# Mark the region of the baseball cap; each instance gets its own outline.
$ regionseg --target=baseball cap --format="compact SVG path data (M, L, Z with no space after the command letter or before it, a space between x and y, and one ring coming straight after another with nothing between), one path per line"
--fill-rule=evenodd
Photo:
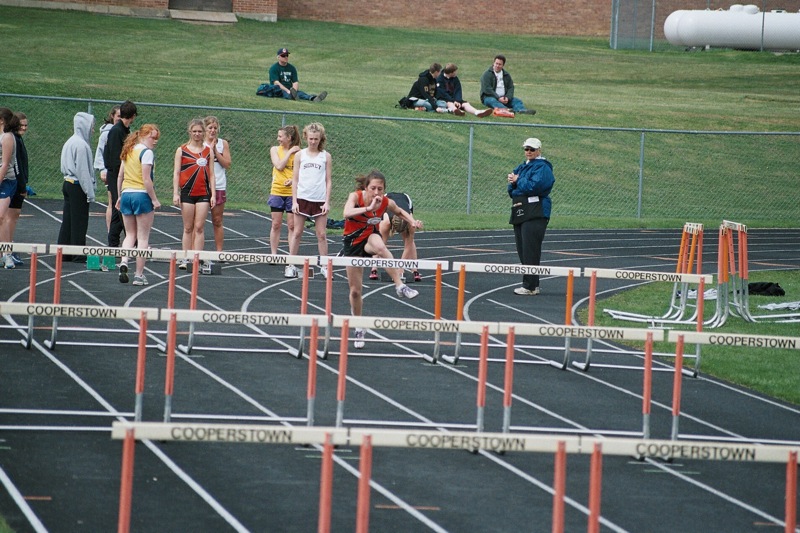
M277 51L277 55L289 55L290 52L289 52L287 48L282 48Z
M528 147L536 149L540 149L542 145L541 141L537 138L527 138L523 144L523 147Z

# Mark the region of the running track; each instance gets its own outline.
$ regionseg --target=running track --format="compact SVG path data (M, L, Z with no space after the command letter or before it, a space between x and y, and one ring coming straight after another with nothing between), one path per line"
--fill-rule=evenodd
M49 320L40 317L30 352L19 344L24 317L4 317L0 338L0 512L16 531L110 531L117 523L122 443L108 438L112 421L132 418L136 350L133 323L62 320L57 347L51 351L41 342L49 336ZM144 442L136 445L132 529L142 531L315 531L319 499L320 450L316 447ZM376 448L373 455L370 525L373 531L539 531L551 528L553 459L551 455ZM785 466L780 464L689 461L681 463L608 456L603 460L602 531L705 532L774 531L783 529ZM202 325L192 354L178 356L173 411L174 420L304 424L307 363L286 355L294 332L232 326L213 328ZM366 350L349 361L345 425L376 423L447 428L475 424L476 338L466 338L459 365L428 364L421 355L430 352L429 336L371 330ZM641 431L641 372L608 368L559 371L547 363L563 359L564 341L530 337L517 352L512 426L596 434ZM701 375L684 381L681 434L800 442L800 409ZM681 231L550 230L546 238L543 265L674 271ZM199 309L299 313L300 281L283 279L281 266L224 264L223 275L200 278ZM516 297L517 276L468 275L464 320L564 323L566 279L542 279L542 296ZM167 263L150 263L147 288L119 284L114 273L89 272L74 264L64 266L61 303L166 307ZM458 232L422 232L416 237L420 258L489 263L517 263L510 230ZM750 270L800 269L800 230L750 230ZM388 283L365 284L364 315L419 318L433 317L433 273L427 272L417 300L398 300ZM359 449L338 449L335 454L332 531L354 530ZM226 214L226 250L265 253L269 221L264 213L241 211ZM570 454L567 469L566 531L585 530L587 520L589 457ZM161 421L164 407L164 359L154 346L164 338L165 323L151 323L143 420ZM60 202L36 200L25 207L16 238L18 242L54 242L60 222ZM337 354L318 365L316 425L333 426L336 417ZM652 437L670 438L672 373L654 373ZM503 366L489 363L485 430L501 430ZM155 248L180 248L180 216L168 208L157 217L151 240ZM28 301L28 266L0 273L0 301ZM39 256L37 302L52 301L54 257ZM444 273L443 318L455 318L457 273ZM333 314L347 314L349 308L344 271L335 271ZM607 362L641 365L640 359L613 345L594 344ZM319 276L309 282L309 313L324 313L324 283ZM715 272L716 231L706 228L703 272ZM98 211L90 222L89 242L103 244L104 222ZM190 277L181 273L175 306L188 307ZM575 284L575 307L587 304L588 282L578 277ZM598 291L605 294L634 284L600 280ZM501 339L491 339L490 358L498 362L504 355ZM317 245L308 233L300 253L313 255ZM340 244L332 237L331 254Z

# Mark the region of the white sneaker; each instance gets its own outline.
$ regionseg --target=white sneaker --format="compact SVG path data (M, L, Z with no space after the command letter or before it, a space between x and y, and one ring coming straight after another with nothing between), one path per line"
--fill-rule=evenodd
M287 278L296 278L298 277L298 273L297 268L293 265L287 265L284 270L284 277Z
M365 329L361 328L355 328L355 334L354 347L357 349L363 349L365 346Z
M181 270L187 270L189 261L188 259L179 259L177 263L177 268Z
M320 266L319 269L320 269L320 273L323 278L327 280L328 276L328 270L327 266Z
M11 254L5 254L3 257L4 268L7 269L14 269L16 266Z
M539 287L536 288L532 290L527 289L523 287L519 287L515 289L514 288L514 293L518 295L531 295L529 296L537 295L541 292L540 291Z
M404 297L410 299L412 299L418 296L419 292L411 288L404 284L402 284L396 288L396 292L399 297Z

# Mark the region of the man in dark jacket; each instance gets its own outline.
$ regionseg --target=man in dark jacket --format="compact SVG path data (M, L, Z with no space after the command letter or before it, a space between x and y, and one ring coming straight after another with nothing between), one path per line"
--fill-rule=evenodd
M531 109L527 109L522 101L514 96L514 86L513 81L509 73L503 69L507 58L502 55L496 55L493 64L481 77L480 82L480 98L482 103L487 106L492 108L505 110L511 108L514 113L521 113L533 115L537 112Z
M447 107L446 102L436 100L436 80L442 70L441 64L437 63L433 63L427 71L423 71L411 88L408 97L411 101L415 109L427 111L436 111L442 113L447 113Z
M111 197L112 212L108 235L108 247L119 247L121 242L121 234L124 228L123 222L120 213L116 208L116 204L119 194L117 187L117 179L121 165L120 157L124 141L130 132L130 127L137 114L136 105L130 101L125 101L120 107L120 119L109 131L106 145L102 156L107 168L107 187Z

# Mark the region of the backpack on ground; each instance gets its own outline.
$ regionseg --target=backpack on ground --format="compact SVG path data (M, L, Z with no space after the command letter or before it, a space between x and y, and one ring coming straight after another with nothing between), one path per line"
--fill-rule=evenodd
M775 296L785 296L785 291L778 283L770 282L753 282L748 284L748 294L752 295Z
M406 96L406 97L401 98L396 106L397 107L404 109L413 109L415 106L413 101L409 99L410 98Z

